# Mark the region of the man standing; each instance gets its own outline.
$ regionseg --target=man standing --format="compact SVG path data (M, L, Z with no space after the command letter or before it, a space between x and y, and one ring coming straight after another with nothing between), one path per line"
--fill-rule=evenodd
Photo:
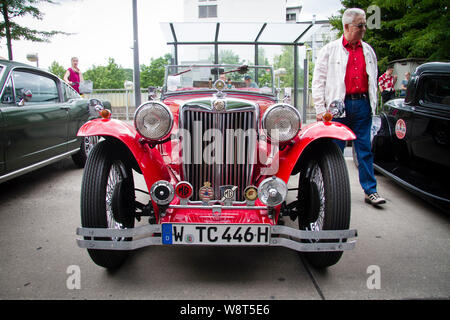
M358 138L353 142L357 153L359 177L360 183L365 193L365 201L373 205L379 205L387 202L377 192L373 166L373 156L371 150L370 134L372 122L372 115L375 111L377 102L377 58L372 48L366 43L361 41L366 31L366 16L363 10L356 8L352 8L345 11L342 18L344 33L342 37L326 45L320 50L315 67L312 85L312 95L316 111L317 120L321 121L328 105L335 100L345 101L346 117L334 120L348 126ZM343 151L347 142L335 140Z
M396 75L392 75L394 70L393 66L389 66L384 74L381 75L378 80L378 83L381 94L383 104L392 99L395 97L395 91L394 87L397 80L397 76Z

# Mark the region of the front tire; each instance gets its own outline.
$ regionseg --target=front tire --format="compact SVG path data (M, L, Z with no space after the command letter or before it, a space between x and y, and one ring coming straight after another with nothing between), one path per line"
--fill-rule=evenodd
M312 147L300 174L298 195L299 203L299 229L304 230L344 230L349 228L350 221L351 201L350 187L348 173L345 161L341 151L337 145L331 141L324 141ZM343 253L341 250L334 252L306 252L305 254L308 261L316 268L324 268L336 264L340 259ZM321 240L309 240L313 243Z
M105 140L95 145L92 150L87 161L83 176L81 192L81 219L82 227L93 228L110 228L121 229L134 227L134 211L131 204L134 203L134 184L132 171L126 160L122 157L127 152L123 152L121 146L108 140ZM128 251L118 250L104 250L88 249L88 252L93 261L98 265L108 269L116 269L125 261L128 255ZM95 240L118 241L126 241L131 239L125 238L101 238ZM128 207L123 206L128 203ZM84 239L90 239L88 236Z

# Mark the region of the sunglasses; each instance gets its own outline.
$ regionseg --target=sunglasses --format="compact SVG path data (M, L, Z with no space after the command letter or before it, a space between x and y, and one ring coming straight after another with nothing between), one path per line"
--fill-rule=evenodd
M365 23L361 23L356 25L354 24L351 25L358 27L357 28L361 29L364 28L362 27L367 28L367 24Z

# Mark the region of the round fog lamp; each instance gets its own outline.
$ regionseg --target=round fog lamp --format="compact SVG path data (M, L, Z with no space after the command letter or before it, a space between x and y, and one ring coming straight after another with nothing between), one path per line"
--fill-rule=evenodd
M276 206L282 203L286 198L288 191L287 185L284 181L279 178L275 177L271 177L266 179L262 181L258 188L258 196L262 203L270 207Z
M172 185L168 182L163 180L159 180L153 184L150 191L150 195L153 201L159 205L166 205L170 203L173 199L174 197L174 189Z

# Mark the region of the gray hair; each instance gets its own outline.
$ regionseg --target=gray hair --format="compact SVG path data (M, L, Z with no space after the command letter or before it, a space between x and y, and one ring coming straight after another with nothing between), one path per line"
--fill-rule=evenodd
M350 8L344 11L342 18L342 23L345 28L345 25L351 24L357 16L364 16L365 19L366 15L364 11L364 10L357 8Z

